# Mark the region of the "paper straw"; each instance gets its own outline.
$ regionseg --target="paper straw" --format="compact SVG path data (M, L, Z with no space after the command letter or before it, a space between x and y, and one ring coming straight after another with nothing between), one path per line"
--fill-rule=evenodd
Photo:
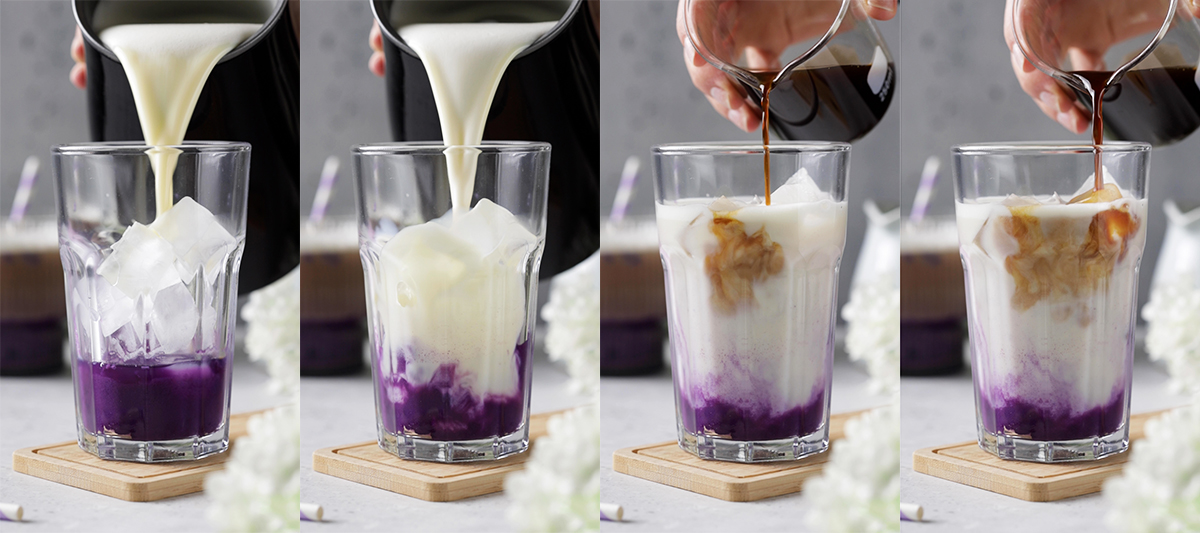
M307 503L300 503L300 519L306 521L318 522L323 521L323 507L317 504Z
M0 520L15 522L19 522L23 520L23 509L20 505L9 503L0 503Z
M620 505L611 503L600 503L600 520L618 522L623 521L623 509Z
M311 222L320 222L323 218L325 214L331 194L333 186L337 180L340 160L335 156L329 156L325 161L322 171L320 181L314 199L309 218Z
M610 215L609 220L613 223L619 223L625 215L639 174L640 160L635 156L630 156L626 161L623 169L620 183L614 199L614 203Z
M9 219L13 222L19 222L24 216L32 191L33 186L37 179L40 162L36 156L29 156L24 163L18 187L13 202Z
M910 220L914 223L918 223L924 218L930 202L933 196L933 191L939 176L940 160L937 156L930 156L925 163L921 179L914 201L910 216Z
M900 520L918 522L923 521L923 507L917 504L907 503L900 503Z

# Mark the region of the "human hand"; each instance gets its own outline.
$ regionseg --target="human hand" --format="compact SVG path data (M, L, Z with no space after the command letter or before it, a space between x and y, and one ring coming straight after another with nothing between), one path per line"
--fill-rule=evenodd
M84 51L83 41L80 29L77 26L70 47L70 54L75 63L70 70L69 77L71 83L79 89L85 89L87 84L87 74Z
M1058 51L1060 57L1070 59L1072 70L1103 70L1116 67L1104 65L1104 55L1112 45L1159 28L1163 20L1163 14L1146 13L1146 9L1160 10L1162 4L1140 0L1114 0L1103 3L1104 9L1096 9L1096 2L1087 0L1045 0L1029 6L1041 18L1044 26L1053 26L1054 42L1062 49ZM1045 115L1056 121L1071 132L1079 134L1087 131L1091 120L1088 108L1078 101L1073 92L1039 70L1026 58L1017 44L1014 23L1015 0L1006 0L1004 20L1004 35L1011 57L1012 67L1022 88L1035 102ZM1189 9L1195 16L1200 16L1200 0L1180 0L1179 9ZM1066 12L1075 17L1070 24L1055 24L1055 17L1062 18Z
M780 56L790 45L823 33L830 27L840 7L839 2L767 2L748 0L728 0L709 4L705 7L715 6L722 18L737 21L718 44L727 49L722 52L730 57L745 55L748 68L755 70L780 69ZM716 111L742 130L750 132L761 127L761 112L742 87L717 68L711 65L696 52L687 35L684 0L679 0L676 24L677 35L683 47L685 63L694 86L699 89ZM867 16L879 20L889 20L896 15L897 0L858 0Z
M372 50L372 54L369 60L368 66L371 72L380 77L384 77L386 69L385 60L383 49L382 35L377 21L375 21L369 34L369 45Z

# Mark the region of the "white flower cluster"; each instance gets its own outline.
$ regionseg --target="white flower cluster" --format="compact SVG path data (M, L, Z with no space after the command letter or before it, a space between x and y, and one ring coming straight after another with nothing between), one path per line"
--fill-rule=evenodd
M808 525L815 530L830 532L874 533L899 531L899 514L900 482L899 478L900 436L899 407L896 403L872 410L847 422L844 439L837 441L832 451L832 457L825 467L821 476L807 483L804 492L811 496L811 510L807 516Z
M211 500L207 514L209 521L221 531L240 532L279 532L299 530L299 496L300 422L297 408L291 404L252 417L248 422L248 435L237 440L224 470L210 475L205 479L205 493Z
M852 360L865 363L871 378L869 388L872 393L893 395L899 392L900 343L900 289L892 276L878 276L853 287L850 299L841 312L848 325L845 342L846 350Z
M1163 284L1153 290L1150 301L1143 310L1143 317L1147 322L1146 349L1152 361L1165 361L1172 379L1169 386L1173 392L1200 395L1200 321L1200 288L1181 282L1177 284Z
M524 470L510 475L505 479L505 491L511 502L507 517L520 531L535 532L582 532L599 530L599 495L600 425L597 406L593 403L553 417L548 421L548 435L538 439Z
M299 394L300 340L300 268L297 267L287 275L268 286L252 293L240 314L247 323L246 350L251 360L265 363L271 378L269 388L273 393L294 396Z
M1200 399L1190 406L1174 410L1147 422L1145 438L1136 442L1129 462L1120 477L1113 478L1106 482L1103 490L1106 501L1111 507L1106 518L1112 530L1134 533L1180 533L1200 531Z
M540 314L547 323L546 350L551 360L565 362L572 379L570 385L572 392L589 396L597 395L599 388L600 339L600 267L598 252L578 265L554 278L549 299Z

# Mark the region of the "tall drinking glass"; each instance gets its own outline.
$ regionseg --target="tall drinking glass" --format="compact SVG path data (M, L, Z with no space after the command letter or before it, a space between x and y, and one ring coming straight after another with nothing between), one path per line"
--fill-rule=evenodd
M654 148L657 223L667 289L669 332L680 447L702 458L744 462L795 460L827 449L828 421L838 270L845 242L846 204L844 196L850 149L846 143L778 143L770 145L770 169L782 184L771 193L771 205L764 205L763 145L746 144L665 145Z
M178 164L171 181L174 205L162 214L155 213L156 184L146 146L133 143L101 143L55 147L60 251L66 282L68 320L80 447L100 458L144 462L197 459L226 450L239 266L244 244L250 146L244 143L198 142L165 148L178 151Z
M980 447L1002 458L1042 462L1091 460L1126 451L1138 273L1146 237L1147 205L1145 194L1151 147L1141 143L1107 143L1099 147L1104 168L1104 187L1097 192L1094 181L1094 147L1090 144L963 145L954 149L957 197L956 214L962 260L965 268L970 338Z
M529 390L534 343L537 278L544 241L550 145L544 143L510 142L448 148L431 142L366 145L355 148L355 168L359 207L360 252L365 273L368 321L379 443L383 449L402 458L446 462L491 460L522 452L528 447ZM452 211L446 159L465 155L478 157L470 210Z

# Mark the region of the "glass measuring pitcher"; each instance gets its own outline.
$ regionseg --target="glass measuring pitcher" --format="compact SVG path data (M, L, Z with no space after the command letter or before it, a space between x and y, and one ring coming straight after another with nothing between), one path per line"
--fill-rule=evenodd
M1012 22L1017 43L1025 57L1040 70L1074 91L1082 104L1091 110L1093 106L1092 93L1109 84L1102 101L1102 117L1106 137L1111 139L1148 142L1158 147L1180 141L1200 127L1200 74L1196 71L1200 60L1200 26L1190 10L1178 0L1015 0Z
M890 104L895 80L895 67L890 52L874 24L857 1L851 0L800 0L784 2L744 0L686 0L684 8L688 38L699 55L744 87L752 102L761 109L763 97L769 87L770 126L781 137L793 140L853 141L865 135L877 125Z

